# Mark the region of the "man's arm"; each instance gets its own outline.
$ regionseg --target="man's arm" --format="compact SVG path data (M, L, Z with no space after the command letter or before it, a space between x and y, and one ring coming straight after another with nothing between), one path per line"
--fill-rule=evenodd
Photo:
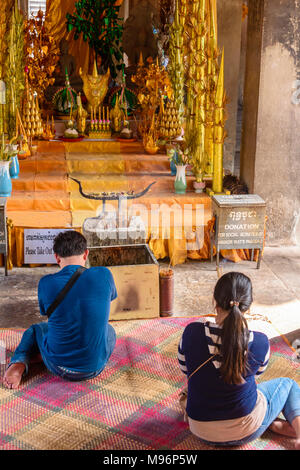
M117 291L114 280L113 276L110 270L108 270L109 272L109 277L111 288L111 301L112 301L117 298Z

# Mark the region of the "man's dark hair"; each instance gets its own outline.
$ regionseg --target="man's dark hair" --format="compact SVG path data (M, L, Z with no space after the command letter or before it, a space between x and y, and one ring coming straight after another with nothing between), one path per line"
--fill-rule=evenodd
M69 257L83 254L87 248L87 242L84 236L80 233L76 231L70 230L69 231L61 232L55 237L53 245L53 249L54 253L62 258L66 258Z

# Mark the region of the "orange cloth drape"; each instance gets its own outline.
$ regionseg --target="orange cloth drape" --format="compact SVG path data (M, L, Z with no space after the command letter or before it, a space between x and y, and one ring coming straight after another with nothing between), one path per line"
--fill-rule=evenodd
M76 60L76 68L78 73L80 67L87 72L89 63L89 47L88 43L83 41L82 34L75 42L74 37L74 32L68 32L66 26L66 13L73 13L75 8L75 0L47 0L46 21L50 28L51 32L58 44L64 37L69 43L69 52Z

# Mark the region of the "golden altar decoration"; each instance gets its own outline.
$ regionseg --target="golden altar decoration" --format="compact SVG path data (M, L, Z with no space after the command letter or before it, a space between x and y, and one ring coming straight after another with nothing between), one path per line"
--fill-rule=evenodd
M43 126L43 132L42 136L44 140L51 140L55 138L55 134L56 134L55 130L54 119L52 115L52 120L51 124L49 121L49 117L47 115L47 119L46 122Z
M109 112L109 106L99 106L98 113L91 110L91 117L89 133L89 138L96 139L111 139L111 129L110 124L111 124Z
M99 108L102 104L104 100L108 90L108 86L110 75L110 70L108 69L105 75L99 75L97 68L96 60L94 60L93 72L91 76L80 68L79 73L83 81L83 90L89 104L89 110L95 117Z
M226 98L224 88L224 62L219 65L219 55L217 35L217 0L182 0L176 2L174 21L171 27L170 48L170 62L169 67L171 79L175 92L175 97L179 107L182 102L182 90L185 85L187 92L185 110L185 146L190 152L190 161L197 181L217 178L219 182L214 184L216 192L222 192L223 188L220 184L220 174L223 179L223 146L226 135L224 128ZM218 154L218 159L215 155L216 150Z
M4 64L5 66L5 59L8 45L7 42L7 34L9 26L9 19L13 4L15 0L1 0L0 5L0 80L3 80L5 77Z
M170 28L169 53L169 57L168 70L172 85L174 96L174 100L177 107L180 122L183 121L185 109L184 100L184 85L185 81L184 58L184 28L186 19L187 7L187 0L181 0L183 1L175 0L175 13L174 20Z
M43 11L39 10L37 14L26 20L25 25L25 48L26 52L25 57L25 63L28 73L29 87L37 93L39 101L43 103L45 91L49 86L54 84L55 80L53 76L56 66L59 60L59 49L58 44L55 40L45 19Z
M160 128L160 137L167 141L173 140L180 136L182 132L181 122L178 109L174 97L167 101L166 105L161 107L159 122Z
M190 137L193 132L195 141L194 150L191 156L191 165L202 169L204 161L205 125L205 102L206 80L206 68L207 64L206 47L207 27L206 0L197 1L193 0L189 2L190 4L190 10L185 28L188 38L187 46L188 50L187 67L187 97L185 134Z
M147 60L147 65L144 65L142 56L141 55L136 74L132 76L131 80L135 83L138 88L138 101L140 105L138 127L138 133L141 135L144 147L147 153L153 154L157 152L159 147L157 143L160 133L160 121L156 113L158 108L162 109L162 103L165 96L171 99L173 92L168 72L164 67L159 65L158 58L155 62L151 59Z
M121 107L119 94L117 92L116 97L116 102L114 107L110 112L110 117L112 125L112 128L115 133L120 133L122 129L122 123L124 123L126 119L126 116L124 111Z
M16 134L17 120L17 109L20 109L21 105L21 101L25 86L24 63L24 18L18 7L18 1L17 0L9 13L10 20L7 38L7 49L6 60L4 66L4 78L6 85L6 120L8 137L10 141Z
M13 7L14 0L1 0L0 5L0 89L0 136L5 132L7 132L7 121L6 117L7 113L6 94L6 85L5 62L7 54L8 42L8 31L10 23L9 22L10 14Z
M26 99L24 102L22 117L23 124L26 135L31 141L35 138L39 138L43 136L44 131L43 124L39 107L38 98L36 94L32 90L28 90Z
M77 108L74 113L74 117L76 120L77 128L80 135L84 135L86 130L86 121L88 114L88 113L85 109L82 104L81 93L79 93L77 97Z
M226 115L225 111L226 95L224 91L224 49L223 49L220 69L218 79L215 99L214 122L213 142L214 148L214 153L213 168L214 166L212 185L212 190L214 194L219 194L223 192L223 157L224 141L227 135L224 127L225 125Z

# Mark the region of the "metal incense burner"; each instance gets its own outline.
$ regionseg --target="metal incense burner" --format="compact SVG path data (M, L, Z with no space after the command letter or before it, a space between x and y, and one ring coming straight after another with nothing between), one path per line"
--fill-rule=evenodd
M123 209L122 203L128 200L137 199L145 195L156 182L149 184L145 189L138 193L131 192L129 193L119 193L101 194L87 193L83 191L81 182L73 177L69 177L78 184L80 193L84 198L102 201L102 212L96 217L84 219L83 228L83 233L87 239L89 247L100 246L124 245L133 244L140 244L146 242L146 228L140 216L132 216L129 220L126 207L126 214ZM118 208L117 212L113 211L106 211L106 201L118 201Z
M71 178L79 184L80 194L85 198L102 201L102 211L98 217L86 218L83 224L83 233L87 240L89 252L87 267L106 266L112 273L119 297L111 303L110 320L120 320L155 318L159 316L159 265L146 242L147 235L145 227L141 217L133 216L129 219L122 211L122 202L126 199L137 199L146 194L156 182L152 183L139 193L106 195L86 194L82 189L81 181ZM118 200L118 211L106 211L106 201Z

